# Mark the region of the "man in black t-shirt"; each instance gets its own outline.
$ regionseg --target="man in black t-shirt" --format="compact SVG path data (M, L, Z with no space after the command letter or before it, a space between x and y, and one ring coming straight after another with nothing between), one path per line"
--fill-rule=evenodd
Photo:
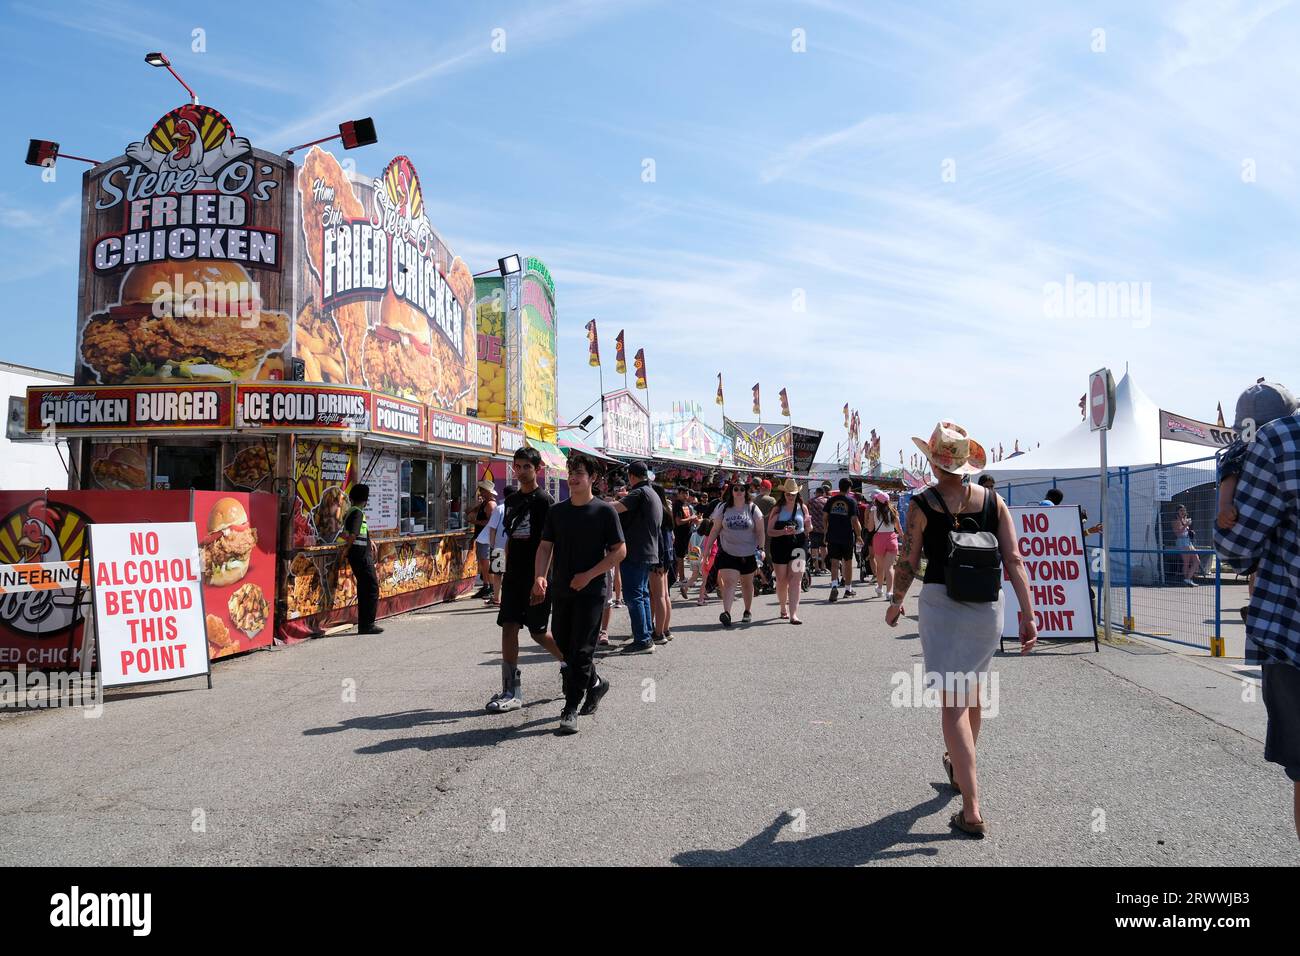
M592 496L592 481L597 471L594 459L575 451L568 460L568 481L570 497L549 509L535 563L532 602L539 604L550 597L552 604L552 627L566 663L564 687L565 701L557 734L577 733L577 716L593 714L611 684L597 674L593 660L605 600L606 572L617 565L626 552L621 525L613 506Z
M498 551L490 556L494 573L504 572L501 584L501 605L497 621L502 630L502 690L489 700L486 709L491 712L506 712L522 708L521 673L518 667L519 633L521 626L526 626L533 640L551 653L563 665L564 657L553 637L546 632L551 610L549 600L534 604L530 601L534 564L547 514L553 505L552 497L537 484L537 470L541 462L540 454L532 447L522 447L515 452L512 465L519 490L507 497L503 507L502 531L497 541L505 541L504 557Z
M826 544L832 579L830 602L834 603L839 598L839 586L842 580L845 587L845 596L851 596L855 593L851 586L854 579L853 564L854 545L862 546L862 526L859 516L858 502L851 492L851 482L846 477L839 481L839 493L828 498L823 512L826 528Z

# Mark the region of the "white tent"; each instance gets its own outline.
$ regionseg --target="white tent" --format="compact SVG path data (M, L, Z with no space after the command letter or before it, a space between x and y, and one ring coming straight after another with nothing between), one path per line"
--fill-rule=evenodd
M1135 383L1128 372L1116 386L1114 423L1107 437L1112 529L1108 547L1132 549L1130 559L1134 584L1158 583L1161 579L1159 549L1170 545L1162 532L1161 503L1191 488L1215 482L1213 449L1190 443L1162 440L1158 407ZM1012 505L1033 504L1043 499L1048 489L1056 486L1065 494L1065 504L1080 504L1089 514L1090 524L1101 521L1099 437L1083 420L1059 438L1015 458L991 463L985 471L996 479L999 493ZM1210 517L1190 508L1199 540L1211 540ZM1117 566L1117 584L1124 568Z

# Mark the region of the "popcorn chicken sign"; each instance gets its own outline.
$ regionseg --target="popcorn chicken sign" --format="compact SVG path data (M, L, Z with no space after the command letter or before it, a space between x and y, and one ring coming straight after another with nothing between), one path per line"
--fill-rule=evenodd
M147 524L90 524L92 583L99 662L104 687L167 681L210 673L204 614L202 564L195 525L190 522Z

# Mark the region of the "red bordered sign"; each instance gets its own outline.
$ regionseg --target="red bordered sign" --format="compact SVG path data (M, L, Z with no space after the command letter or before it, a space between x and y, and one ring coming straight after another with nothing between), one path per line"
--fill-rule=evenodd
M78 386L41 386L28 388L26 431L36 433L51 427L59 434L110 432L121 433L230 428L232 424L232 386L217 384Z
M493 424L430 408L428 418L427 441L432 444L444 445L492 454L496 447L496 432Z
M370 390L340 386L288 383L256 383L236 385L235 406L235 425L239 427L285 430L368 430L372 404Z
M422 441L425 433L423 415L425 407L417 403L380 394L375 392L372 397L373 407L371 430L376 433Z

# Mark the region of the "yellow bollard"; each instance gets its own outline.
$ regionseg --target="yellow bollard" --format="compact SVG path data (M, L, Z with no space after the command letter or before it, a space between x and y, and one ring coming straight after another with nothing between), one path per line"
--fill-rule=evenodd
M1211 655L1214 657L1225 657L1225 643L1223 637L1215 637L1211 639Z

